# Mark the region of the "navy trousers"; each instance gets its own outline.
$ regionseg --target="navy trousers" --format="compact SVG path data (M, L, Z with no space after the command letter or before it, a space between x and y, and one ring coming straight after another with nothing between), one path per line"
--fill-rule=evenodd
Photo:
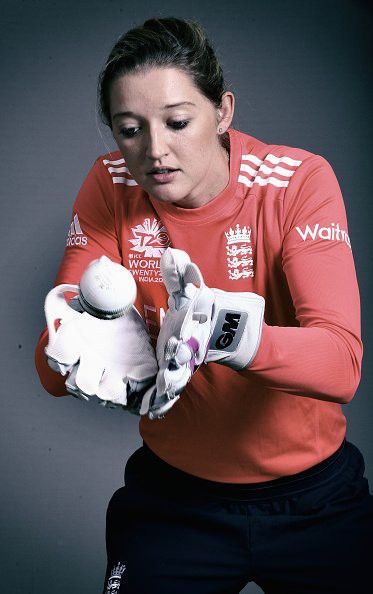
M125 467L125 486L117 490L110 500L107 511L106 541L108 561L103 594L237 594L252 580L268 594L365 594L373 585L373 497L369 492L363 457L357 447L345 440L332 456L304 472L263 483L239 484L218 483L197 478L172 467L157 457L145 444L130 457Z

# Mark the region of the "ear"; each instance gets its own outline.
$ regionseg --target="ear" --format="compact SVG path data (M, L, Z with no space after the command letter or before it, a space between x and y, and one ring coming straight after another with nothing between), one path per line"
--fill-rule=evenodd
M231 124L233 118L235 105L235 98L233 92L227 91L222 95L221 106L217 111L218 117L217 126L219 135L225 133Z

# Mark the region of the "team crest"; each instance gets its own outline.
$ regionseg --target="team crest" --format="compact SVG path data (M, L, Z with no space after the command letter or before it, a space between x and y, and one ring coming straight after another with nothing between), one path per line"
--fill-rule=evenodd
M253 258L253 249L251 243L251 236L252 232L251 227L245 225L242 229L238 223L233 230L232 226L225 234L227 243L226 248L227 258L228 274L230 280L238 280L241 278L250 278L254 277Z
M112 568L105 593L106 594L115 594L119 592L121 581L122 575L127 567L119 562Z

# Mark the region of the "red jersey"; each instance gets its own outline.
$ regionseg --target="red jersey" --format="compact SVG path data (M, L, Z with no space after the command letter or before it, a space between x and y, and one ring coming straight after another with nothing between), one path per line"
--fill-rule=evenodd
M345 435L347 423L340 404L350 402L359 384L362 354L359 295L343 200L337 180L328 162L322 157L301 149L279 145L269 145L234 129L229 129L230 149L230 177L228 187L201 208L187 209L158 201L137 185L119 151L98 158L84 182L75 202L65 253L55 283L78 283L82 273L90 261L104 254L131 270L139 288L136 305L148 325L151 335L156 338L167 304L167 295L160 272L160 257L168 245L185 250L200 269L208 286L233 292L251 291L262 295L266 301L262 339L257 353L249 369L238 372L214 363L202 366L186 387L181 397L163 419L151 421L146 417L140 419L140 433L147 445L166 462L188 473L214 481L239 483L264 481L299 472L320 462L337 450ZM56 396L65 394L64 378L48 368L44 352L47 336L46 329L41 335L36 351L37 369L45 389Z

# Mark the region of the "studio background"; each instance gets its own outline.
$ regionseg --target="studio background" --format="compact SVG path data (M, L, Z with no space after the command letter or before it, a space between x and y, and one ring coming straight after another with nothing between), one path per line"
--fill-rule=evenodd
M108 130L96 122L96 78L109 51L119 35L148 18L172 16L197 20L204 26L222 64L228 86L236 94L236 111L233 126L266 142L297 146L324 156L331 164L342 188L362 300L362 321L365 350L362 382L352 402L342 408L348 420L348 438L360 448L366 460L366 476L373 485L372 327L371 275L372 233L371 125L369 120L372 97L368 63L372 18L370 3L356 0L278 1L248 0L212 3L199 0L164 2L101 0L83 2L23 1L2 1L1 48L2 63L1 86L1 279L2 283L1 332L1 496L0 590L17 594L101 594L106 561L104 536L106 506L113 492L122 485L125 461L140 444L137 418L119 410L106 410L93 403L83 403L71 397L53 399L40 386L33 362L35 344L44 325L43 300L52 286L63 251L75 195L96 157L115 147ZM241 592L247 594L262 591L252 583Z

